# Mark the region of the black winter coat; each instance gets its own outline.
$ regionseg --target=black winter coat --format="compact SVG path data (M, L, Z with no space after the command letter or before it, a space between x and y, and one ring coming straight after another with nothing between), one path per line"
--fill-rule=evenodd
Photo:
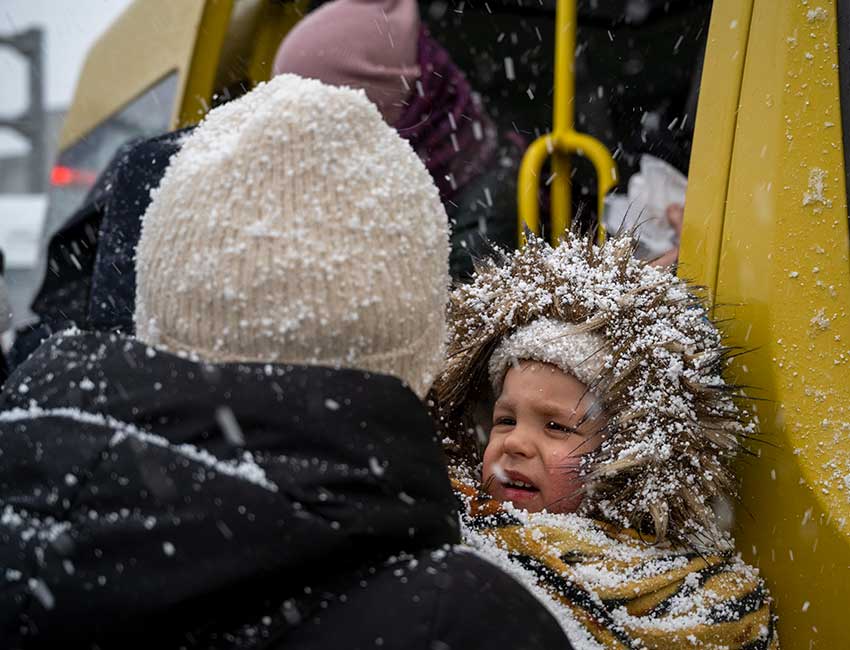
M364 648L471 649L505 644L512 648L570 648L557 623L524 588L492 565L459 548L456 507L430 417L417 398L395 378L349 370L277 365L205 365L160 352L118 334L62 334L52 337L8 379L0 403L0 648Z

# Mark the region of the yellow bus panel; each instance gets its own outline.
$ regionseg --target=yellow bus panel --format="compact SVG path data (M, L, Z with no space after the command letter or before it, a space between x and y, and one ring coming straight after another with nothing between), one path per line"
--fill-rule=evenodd
M836 10L834 0L811 2L754 0L745 48L741 47L742 18L734 28L728 18L743 2L715 2L698 113L685 220L681 272L708 286L718 317L731 319L724 325L731 344L748 351L734 360L733 373L738 383L747 386L765 438L752 446L758 457L741 459L742 495L734 532L745 560L761 568L776 601L782 646L795 649L849 647L845 628L850 596L850 323L850 254L838 77ZM744 59L736 117L729 114L732 80L720 78L712 68L732 57ZM728 139L728 121L735 121L730 158L711 132Z

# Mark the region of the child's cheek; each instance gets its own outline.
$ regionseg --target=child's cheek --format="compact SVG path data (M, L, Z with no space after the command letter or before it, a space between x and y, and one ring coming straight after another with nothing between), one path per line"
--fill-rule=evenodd
M558 449L556 449L550 452L550 462L546 465L553 468L572 468L576 469L580 467L581 461L581 456L572 454L571 452Z
M580 458L555 452L551 455L551 461L547 468L548 485L546 487L545 501L554 505L549 510L560 513L571 513L577 510L582 500L581 488L583 483L579 475L580 463Z

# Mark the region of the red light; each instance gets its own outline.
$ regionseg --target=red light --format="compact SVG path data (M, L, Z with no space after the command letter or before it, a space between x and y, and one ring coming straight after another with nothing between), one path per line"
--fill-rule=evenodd
M52 168L50 181L52 185L67 185L73 183L73 171L67 167L57 165Z
M87 170L82 170L60 165L55 165L51 171L50 181L52 185L59 186L75 185L90 186L96 181L96 174Z

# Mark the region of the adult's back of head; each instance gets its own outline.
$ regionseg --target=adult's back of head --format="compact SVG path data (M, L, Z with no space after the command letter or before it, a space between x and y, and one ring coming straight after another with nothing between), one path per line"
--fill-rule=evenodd
M135 320L139 340L210 362L271 362L357 368L400 377L422 398L442 364L448 282L448 224L432 178L411 148L384 120L362 91L329 86L292 75L281 75L237 100L212 111L175 155L143 219L143 229L137 252L137 294Z

